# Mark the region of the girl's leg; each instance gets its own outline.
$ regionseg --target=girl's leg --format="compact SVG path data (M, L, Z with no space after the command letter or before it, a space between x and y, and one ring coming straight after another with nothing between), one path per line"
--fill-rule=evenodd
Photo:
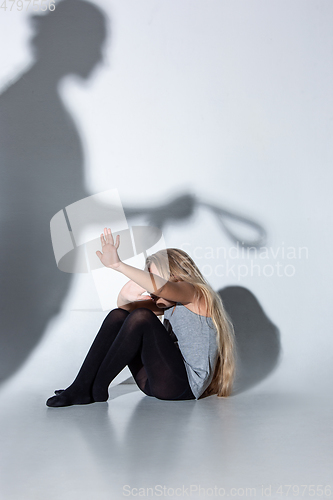
M99 368L116 337L124 321L130 313L124 309L116 308L111 310L104 320L97 335L94 340L77 376L74 381L65 391L61 391L61 395L65 395L62 399L72 400L72 404L85 404L94 402L91 393L92 384ZM59 401L57 395L48 399L47 406L56 406Z
M87 390L88 382L84 387L75 385L79 375L72 385L62 393L47 400L47 406L67 406L75 404L85 404L97 401L106 401L108 397L108 386L115 377L124 367L128 365L139 387L145 394L162 399L191 399L195 398L190 388L184 363L181 353L175 345L165 327L152 311L144 308L139 308L128 314L98 370L92 389Z
M133 370L134 379L142 378L138 385L147 394L164 400L196 399L190 388L182 355L180 351L175 345L165 327L152 311L144 308L137 308L127 317L99 369L94 381L92 389L92 396L95 401L106 401L108 397L108 386L118 373L127 365ZM141 368L139 356L141 357L142 364Z

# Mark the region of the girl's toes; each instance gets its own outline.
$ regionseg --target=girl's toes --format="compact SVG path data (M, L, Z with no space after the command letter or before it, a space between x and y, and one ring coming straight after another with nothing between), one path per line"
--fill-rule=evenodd
M65 398L60 395L56 395L56 396L51 397L46 401L46 405L49 407L56 407L71 406L73 403L69 401Z
M57 396L52 396L54 397L50 397L46 402L46 405L49 407L56 407L57 405L58 400Z

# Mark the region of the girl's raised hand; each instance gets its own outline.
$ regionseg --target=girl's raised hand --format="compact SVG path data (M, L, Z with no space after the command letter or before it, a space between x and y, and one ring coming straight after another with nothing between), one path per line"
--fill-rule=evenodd
M102 232L100 238L101 238L102 252L96 250L96 254L104 266L114 269L117 269L121 263L117 251L119 247L120 243L120 235L117 235L116 241L115 245L113 238L110 228L104 228L104 235Z

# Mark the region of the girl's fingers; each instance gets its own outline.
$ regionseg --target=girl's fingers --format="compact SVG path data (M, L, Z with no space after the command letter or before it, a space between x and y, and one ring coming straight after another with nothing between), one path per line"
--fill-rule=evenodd
M110 241L107 228L105 226L104 230L104 234L106 242L106 243L110 243Z
M114 241L112 233L110 227L108 230L108 235L110 239L111 240L109 240L112 245L114 244Z
M101 239L102 246L109 244L113 245L117 248L119 247L120 241L120 235L118 234L116 238L116 243L114 243L114 239L110 228L104 228L104 233L101 233L100 237Z
M114 244L113 239L112 232L111 234L111 229L105 227L104 230L105 238L107 243Z

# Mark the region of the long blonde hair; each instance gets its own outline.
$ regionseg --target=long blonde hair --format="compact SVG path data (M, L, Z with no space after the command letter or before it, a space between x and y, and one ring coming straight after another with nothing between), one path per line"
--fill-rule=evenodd
M193 260L186 252L180 249L170 248L156 252L146 258L146 269L149 270L151 264L154 263L158 271L163 278L172 281L182 280L193 284L195 291L194 301L199 301L203 296L207 311L207 316L211 317L217 332L217 340L218 354L211 383L200 397L205 397L215 394L219 397L226 397L231 396L235 373L236 351L236 343L233 325L230 318L225 309L221 298L212 288L203 276Z

